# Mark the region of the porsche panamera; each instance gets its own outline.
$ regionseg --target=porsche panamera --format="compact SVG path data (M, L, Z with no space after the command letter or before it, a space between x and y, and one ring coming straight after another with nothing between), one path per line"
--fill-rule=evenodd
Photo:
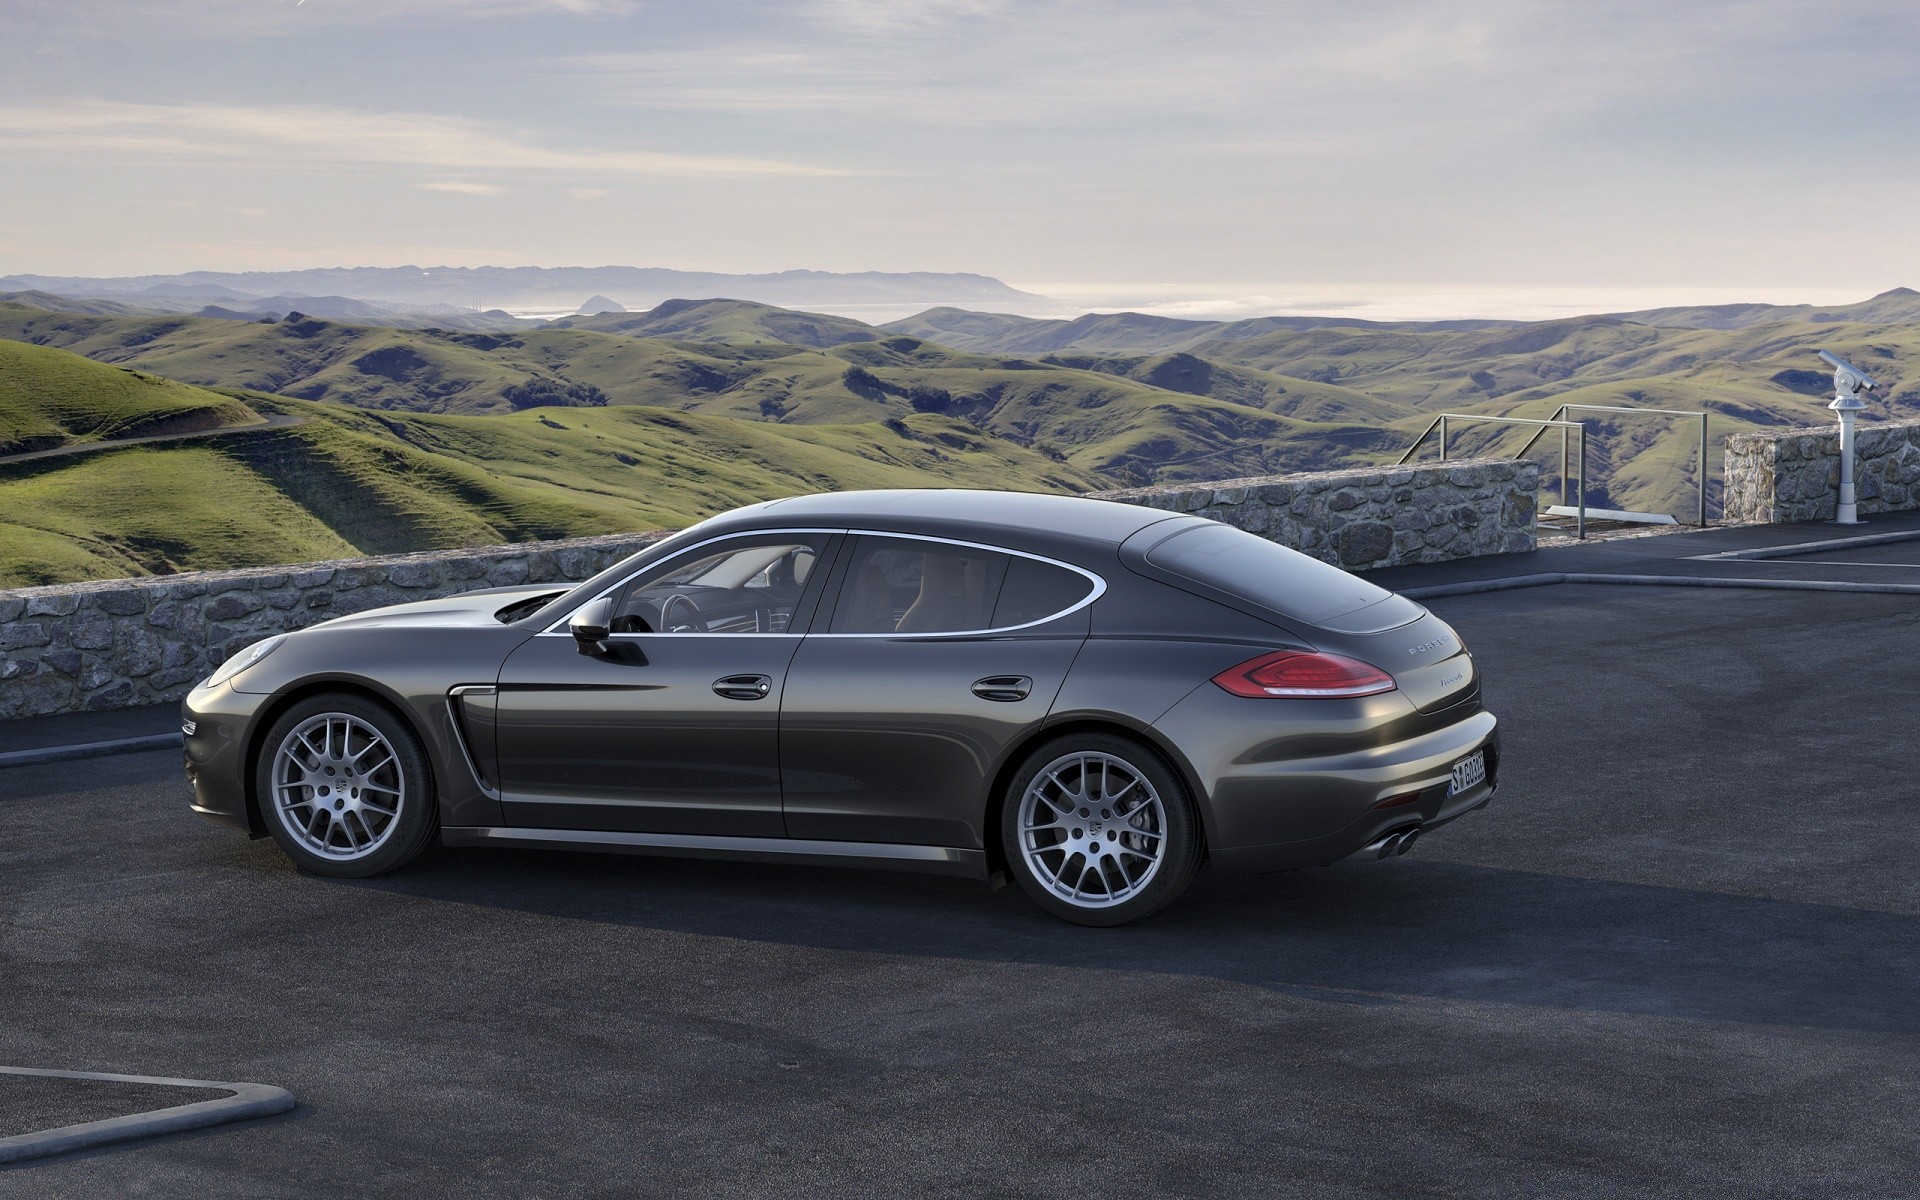
M578 584L489 589L353 614L258 642L230 658L183 702L186 766L197 813L275 842L305 872L360 878L399 869L430 845L540 847L923 870L1014 882L1043 909L1077 924L1116 925L1154 913L1179 896L1199 869L1255 873L1405 853L1420 836L1489 802L1497 782L1499 738L1473 660L1451 628L1418 604L1278 544L1201 517L1091 499L985 491L933 490L825 494L772 501L732 511L670 537Z

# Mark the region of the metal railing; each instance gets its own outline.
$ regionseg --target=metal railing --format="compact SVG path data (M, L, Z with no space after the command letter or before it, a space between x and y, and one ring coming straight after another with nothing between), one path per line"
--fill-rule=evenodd
M1580 404L1563 404L1554 414L1553 421L1563 421L1572 411L1618 413L1640 415L1660 415L1680 417L1698 417L1700 424L1700 436L1697 461L1698 505L1697 524L1704 529L1708 524L1707 501L1708 468L1707 459L1709 441L1708 412L1695 410L1672 410ZM1565 483L1567 475L1566 444L1563 434L1561 468L1563 492L1562 506L1565 506ZM1534 434L1520 450L1517 457L1525 455L1546 431L1542 429ZM1584 497L1584 466L1582 470L1581 490Z
M1417 437L1398 461L1401 466L1409 461L1431 433L1439 431L1439 461L1447 461L1448 421L1474 421L1539 427L1527 444L1528 448L1550 428L1560 428L1562 459L1561 486L1562 507L1567 507L1569 475L1567 469L1569 430L1577 434L1577 473L1579 485L1576 532L1579 539L1586 537L1586 497L1585 493L1586 429L1584 423L1559 419L1540 419L1452 413L1441 413Z

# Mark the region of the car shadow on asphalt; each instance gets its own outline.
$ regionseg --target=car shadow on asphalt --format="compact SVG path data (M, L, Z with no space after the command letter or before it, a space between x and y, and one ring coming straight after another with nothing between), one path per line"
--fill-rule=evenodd
M1203 875L1184 898L1155 918L1120 929L1083 929L1047 917L1014 888L993 892L972 881L885 873L549 852L441 850L394 877L343 884L459 905L475 905L579 921L835 951L1204 977L1337 1004L1396 1005L1438 1000L1898 1034L1919 1033L1920 921L1907 915L1847 907L1418 859L1238 878Z

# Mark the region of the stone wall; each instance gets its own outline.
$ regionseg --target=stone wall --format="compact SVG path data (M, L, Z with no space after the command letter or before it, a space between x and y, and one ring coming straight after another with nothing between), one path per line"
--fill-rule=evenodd
M1461 460L1452 462L1237 479L1209 483L1168 485L1095 493L1096 498L1123 501L1216 519L1352 570L1533 550L1536 546L1536 499L1540 478L1539 464L1524 460Z
M1839 475L1839 437L1837 424L1731 435L1726 442L1724 477L1724 515L1729 522L1783 524L1835 519L1837 512ZM1857 424L1855 482L1858 512L1864 514L1920 508L1920 421Z
M127 707L177 699L232 653L259 638L375 607L492 586L582 580L666 534L651 533L0 591L0 718ZM1471 460L1450 463L1243 479L1095 493L1099 497L1216 518L1350 569L1533 550L1538 465L1527 461Z
M233 652L262 637L372 608L492 586L582 580L665 535L648 533L300 564L293 566L187 574L0 591L0 718L135 706L177 699Z

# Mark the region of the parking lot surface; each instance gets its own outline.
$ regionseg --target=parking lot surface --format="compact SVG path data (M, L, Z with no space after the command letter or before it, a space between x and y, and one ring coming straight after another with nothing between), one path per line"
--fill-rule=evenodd
M1920 890L1913 854L1920 597L1570 585L1432 601L1478 654L1506 745L1500 796L1400 859L1252 878L1203 877L1175 908L1137 927L1093 931L1053 922L1013 890L906 875L552 853L440 850L398 876L359 884L300 877L276 849L192 817L174 751L0 771L0 1063L277 1083L302 1102L281 1117L0 1170L0 1195L702 1196L1911 1196L1920 1154L1913 1116L1920 1054Z

